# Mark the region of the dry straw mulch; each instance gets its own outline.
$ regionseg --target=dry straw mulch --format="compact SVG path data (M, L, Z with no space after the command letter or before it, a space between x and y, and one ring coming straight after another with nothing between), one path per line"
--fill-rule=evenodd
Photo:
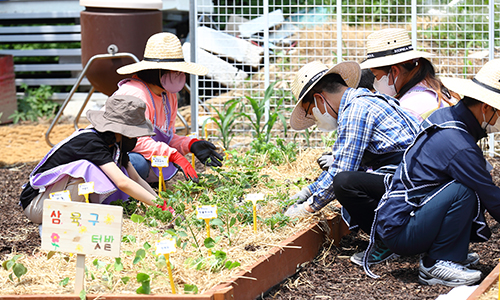
M211 272L207 270L198 270L185 264L185 259L200 254L195 247L188 245L185 250L179 248L171 257L174 281L178 292L183 293L183 284L195 284L202 293L221 283L229 281L252 264L271 249L278 246L282 241L304 229L314 222L335 215L334 205L330 204L332 209L324 209L321 213L307 219L298 220L273 231L266 225L258 221L258 233L254 234L252 225L244 226L238 224L238 232L232 239L232 246L225 237L216 245L215 250L221 249L227 253L228 260L241 262L241 266L231 270L224 269L219 272ZM106 263L114 264L114 258L86 256L86 268L95 275L94 281L86 275L85 291L90 294L135 294L135 290L140 286L136 279L137 272L149 273L152 277L151 294L167 294L172 293L166 266L160 269L150 249L144 260L137 264L132 263L137 250L143 248L146 242L154 246L156 241L164 239L162 229L155 232L153 228L124 219L122 234L136 236L136 243L121 243L121 255L124 271L116 272L106 280L103 269L96 269L92 262L96 259ZM21 277L21 282L12 282L7 278L10 273L0 268L0 294L26 295L31 294L63 294L74 293L74 287L76 256L70 256L66 253L58 253L47 261L47 251L38 249L31 255L25 255L17 261L27 266L28 273ZM301 150L296 161L282 166L265 166L260 172L282 184L282 192L292 195L299 190L293 183L301 178L308 178L312 181L321 172L315 163L311 163L321 154L322 150ZM264 219L271 216L281 209L276 201L270 201L265 205L258 205L257 215ZM277 190L270 190L263 185L258 185L248 192L255 193L276 194ZM198 241L202 243L207 234L202 228L196 234ZM65 287L58 285L67 276L70 282ZM215 237L222 234L216 229L211 229L211 236ZM126 285L118 279L126 276L131 278ZM201 246L204 257L208 257L206 248ZM16 253L11 253L6 259L13 257ZM187 210L192 210L189 204Z

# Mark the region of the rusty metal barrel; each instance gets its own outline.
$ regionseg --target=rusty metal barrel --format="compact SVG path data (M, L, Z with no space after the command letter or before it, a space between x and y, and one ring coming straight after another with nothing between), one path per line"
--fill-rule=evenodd
M17 110L17 105L16 92L15 79L13 57L12 55L0 55L0 124L13 122L8 117L12 114Z
M130 53L135 55L138 59L142 60L146 43L149 37L154 34L162 31L162 0L140 0L134 1L130 0L112 1L80 0L80 5L85 6L85 10L80 13L81 31L82 66L84 66L95 55L112 53ZM120 67L134 62L132 58L124 57L94 61L87 71L86 76L94 88L98 91L109 96L116 90L119 81L131 75L117 75L116 70Z

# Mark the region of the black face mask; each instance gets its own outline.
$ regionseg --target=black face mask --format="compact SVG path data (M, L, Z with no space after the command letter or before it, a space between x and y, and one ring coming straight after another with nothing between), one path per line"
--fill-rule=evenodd
M131 151L135 148L137 142L137 138L130 138L123 136L122 137L120 144L120 150L125 153L127 153Z
M120 154L119 161L120 165L126 167L128 164L129 160L128 156L128 152L132 151L135 147L137 142L137 138L130 138L123 136L119 144L120 148Z

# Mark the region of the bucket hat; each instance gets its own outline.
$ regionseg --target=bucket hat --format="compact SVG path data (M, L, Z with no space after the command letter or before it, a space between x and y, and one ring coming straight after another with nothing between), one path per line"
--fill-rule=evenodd
M122 75L127 74L132 74L142 70L156 69L160 69L178 71L198 75L205 75L208 73L208 69L202 65L185 61L180 41L174 34L164 32L155 34L150 37L147 42L144 54L144 58L142 61L130 64L117 69L117 73Z
M362 69L381 67L392 65L418 58L425 58L433 56L433 54L414 50L408 33L405 29L393 28L388 28L377 31L369 35L367 39L367 59L360 64Z
M293 110L290 119L290 125L295 130L302 130L308 128L316 123L314 119L306 118L306 111L302 106L302 101L305 95L325 76L329 74L339 74L350 88L357 88L360 78L361 70L359 64L354 61L348 61L342 62L330 68L326 65L318 61L313 61L303 66L297 73L292 83L291 88L293 94L298 101Z
M87 110L87 118L95 129L100 132L108 131L122 134L124 136L131 138L155 135L152 123L148 120L145 117L146 104L140 99L134 96L126 95L115 95L108 98L106 101L104 110Z
M476 99L497 109L500 109L500 59L494 59L486 63L478 72L473 79L466 79L446 77L440 77L443 84L449 89L459 94Z

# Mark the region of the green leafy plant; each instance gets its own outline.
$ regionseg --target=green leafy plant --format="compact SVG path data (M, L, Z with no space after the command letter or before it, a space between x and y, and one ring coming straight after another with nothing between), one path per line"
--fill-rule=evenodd
M266 218L264 221L264 223L270 227L271 231L273 231L277 228L282 227L286 225L290 222L290 218L282 213L281 212L277 212L277 213L270 217L271 218Z
M281 105L283 104L284 98L278 99L276 103L275 108L271 113L271 109L266 117L266 108L269 104L274 92L274 87L278 81L276 81L268 86L262 99L259 99L246 96L252 110L252 115L244 112L240 112L240 115L247 119L249 121L254 132L254 137L265 142L269 142L271 135L271 131L278 119L283 123L284 133L286 136L286 120L280 109ZM265 120L267 116L267 122Z
M197 294L198 292L198 287L196 285L184 284L184 293L187 294Z
M27 268L21 263L17 262L18 259L22 257L22 255L14 255L11 259L7 260L2 263L2 267L7 271L12 270L12 273L8 276L11 281L14 281L12 274L16 276L18 280L18 282L20 282L20 278L28 272Z
M140 287L136 289L136 293L139 294L150 294L151 292L151 276L145 273L138 273L136 277L138 282L142 285Z
M232 132L235 122L239 116L236 111L239 103L238 99L232 99L224 104L223 108L219 112L212 104L208 103L211 108L216 112L217 116L211 116L205 120L202 126L205 127L210 120L215 123L222 136L221 137L223 145L225 149L229 149L230 143L234 136Z
M87 271L92 279L96 279L97 278L101 280L108 289L112 290L112 289L116 282L115 275L118 272L123 271L124 267L120 257L116 257L114 263L106 263L98 259L94 259L92 263L95 267L97 271L101 272L99 278L93 272ZM129 281L129 277L125 276L118 279L125 284Z
M18 123L20 120L25 121L27 120L32 121L36 121L40 118L45 117L50 118L54 116L59 107L59 105L51 100L50 99L53 93L50 86L43 85L35 89L29 89L26 84L22 84L21 87L25 92L25 96L18 101L18 109L8 118L12 119L14 123Z

